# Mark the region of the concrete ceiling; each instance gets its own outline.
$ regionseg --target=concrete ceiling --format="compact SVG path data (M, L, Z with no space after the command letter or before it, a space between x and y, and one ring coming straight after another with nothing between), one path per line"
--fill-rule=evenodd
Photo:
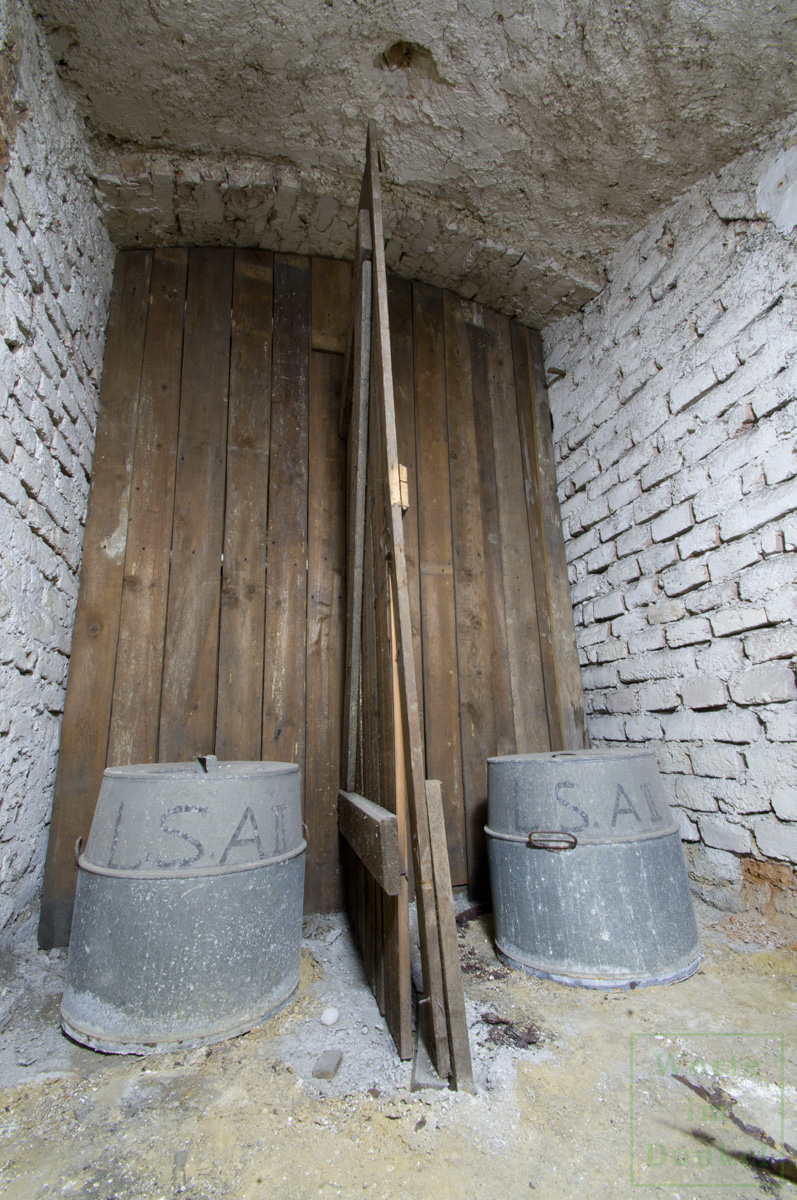
M389 261L397 272L441 283L540 325L582 303L601 287L606 259L660 207L749 147L774 124L797 110L797 8L792 0L425 0L421 4L368 0L40 0L34 7L63 76L73 88L96 144L99 184L112 233L119 244L197 240L267 245L306 252L350 253L367 119L378 123L384 159Z

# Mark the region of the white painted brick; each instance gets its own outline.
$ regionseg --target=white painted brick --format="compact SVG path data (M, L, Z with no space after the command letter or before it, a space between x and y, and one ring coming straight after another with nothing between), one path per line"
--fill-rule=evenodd
M594 609L595 620L600 621L608 620L625 612L626 610L624 598L622 592L615 592L595 600Z
M663 712L674 711L679 705L680 700L678 690L670 683L658 683L644 686L639 689L638 701L640 710L650 712Z
M678 548L681 559L685 560L697 554L701 554L718 546L720 541L718 525L713 521L707 521L694 527L678 539Z
M674 781L676 800L678 804L693 812L717 812L719 807L714 792L713 783L687 775L681 776L675 775Z
M647 491L677 474L681 469L683 462L682 456L679 450L674 448L669 448L664 451L656 454L644 467L640 474L640 481L642 489Z
M724 541L747 534L778 518L797 509L797 480L791 479L759 495L756 495L736 506L722 518L720 528L721 537Z
M707 555L706 562L711 580L715 582L730 579L737 577L741 570L759 561L761 555L752 540L746 540L729 544Z
M713 633L717 637L725 637L769 624L766 610L748 605L715 613L710 618Z
M711 366L706 365L691 376L674 385L670 392L669 399L670 411L675 414L692 405L705 394L717 385L717 378Z
M701 560L691 559L685 562L679 562L663 573L660 580L661 586L667 596L674 597L682 595L701 586L709 581L709 571L706 563Z
M709 676L701 676L684 684L682 691L684 705L688 708L694 710L707 710L723 707L728 701L728 689L725 683L720 678Z
M650 624L656 624L667 623L680 620L685 614L686 610L683 601L676 599L669 599L650 605L647 610L647 619Z
M663 735L660 722L653 716L646 714L626 716L625 723L626 738L630 742L646 742L661 739Z
M689 774L692 770L688 752L688 747L684 744L676 742L660 742L653 747L658 761L659 769L663 774Z
M753 602L765 601L785 588L793 591L797 582L797 554L790 553L776 558L770 558L755 565L744 572L740 579L739 586L740 595L743 599Z
M741 825L732 824L723 817L707 815L698 817L698 823L702 839L708 846L738 854L749 854L753 846L750 831Z
M776 815L780 820L797 822L797 786L789 785L782 785L775 788L772 793L772 807Z
M666 626L666 632L667 644L672 647L678 647L711 641L711 631L708 619L701 617L690 617Z
M672 740L693 741L715 741L736 744L744 744L756 741L761 734L761 725L755 714L747 710L729 708L720 711L677 713L663 719L665 737Z
M663 649L666 644L666 638L664 628L660 626L654 626L630 636L628 644L630 654L635 656L642 655L655 650Z
M739 779L745 774L746 766L743 756L740 752L727 745L696 746L689 751L694 775L715 778Z
M693 820L679 807L675 806L671 806L672 813L678 824L680 834L682 841L691 842L699 841L700 835L697 823Z
M604 663L617 661L623 658L627 655L628 651L626 644L618 639L609 639L597 648L595 660L598 663Z
M762 630L748 635L744 640L744 646L746 657L755 663L763 663L776 659L797 656L797 626L789 624L783 624L775 628Z
M595 742L604 741L625 741L624 720L618 716L597 716L590 719L588 724L591 739Z
M673 508L652 522L651 527L651 535L655 543L669 540L691 528L694 523L691 504L686 503Z
M756 843L760 852L767 857L774 858L797 864L797 824L781 822L777 818L764 816L755 819L753 825Z
M781 664L768 664L749 668L731 679L729 684L731 697L735 703L743 705L759 705L785 702L797 699L794 671L791 667Z
M792 703L783 703L771 708L762 708L758 710L760 716L764 723L768 740L772 742L785 742L792 743L797 742L797 707Z
M620 680L624 683L643 682L664 679L676 679L692 675L695 668L695 652L691 647L680 649L669 649L637 654L618 663L618 672Z

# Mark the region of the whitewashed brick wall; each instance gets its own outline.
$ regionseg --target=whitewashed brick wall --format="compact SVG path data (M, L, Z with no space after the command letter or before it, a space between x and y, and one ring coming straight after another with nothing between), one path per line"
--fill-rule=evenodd
M765 148L749 154L694 189L631 241L609 266L607 287L592 303L545 330L546 365L566 372L549 387L558 457L557 472L591 736L597 745L654 746L686 841L696 888L725 907L741 907L749 864L770 859L795 915L792 864L797 863L797 363L797 235L786 220L779 227L766 215L760 180L781 174L788 187L796 138L794 126Z
M3 82L0 148L4 161L0 189L0 563L0 941L32 932L41 884L77 588L113 254L94 201L84 132L57 78L26 7L12 0L0 0L0 78Z

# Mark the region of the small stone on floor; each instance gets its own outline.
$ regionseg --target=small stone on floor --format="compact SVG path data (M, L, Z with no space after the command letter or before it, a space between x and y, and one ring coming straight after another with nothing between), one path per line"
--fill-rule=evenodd
M335 1050L328 1050L321 1054L313 1068L312 1074L315 1079L329 1080L333 1079L342 1061L342 1052Z

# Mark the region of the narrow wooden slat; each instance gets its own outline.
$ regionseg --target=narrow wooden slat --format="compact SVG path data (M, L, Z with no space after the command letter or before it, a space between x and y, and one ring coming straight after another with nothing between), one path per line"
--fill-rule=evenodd
M265 759L298 763L303 783L305 774L306 621L307 609L308 406L310 325L310 272L309 259L276 254L274 264L274 304L271 443L269 502L265 667L262 754Z
M469 890L474 897L484 894L488 887L486 853L483 830L487 822L487 758L496 751L495 717L492 692L491 651L484 555L484 538L469 350L462 302L447 291L444 296L447 379L448 430L451 465L451 483L458 668L463 767L464 808L467 831L467 875Z
M183 249L155 250L150 289L150 310L145 341L133 472L112 713L107 759L108 765L157 762L158 736L178 436L183 329L188 261L188 251Z
M480 487L485 584L487 599L487 632L490 638L491 679L495 730L495 753L499 755L513 754L516 750L512 691L510 678L502 561L488 376L487 342L482 308L472 305L476 323L465 322L469 345L476 451ZM470 833L478 838L480 845L475 856L477 863L477 874L487 878L486 849L483 828L479 827Z
M349 262L314 256L312 260L311 331L311 346L313 350L345 354L349 324L350 295L352 283L352 268Z
M159 761L183 761L214 750L224 508L233 251L210 248L190 251L183 359L180 424L159 737Z
M307 728L305 790L305 819L308 829L305 886L305 902L309 911L331 912L341 908L343 897L338 860L337 796L340 782L343 705L343 679L345 644L345 488L346 448L338 433L338 421L342 355L312 350L309 377L309 497L307 635Z
M404 514L403 527L408 576L414 658L418 695L421 735L424 727L423 672L419 560L418 498L416 472L415 390L414 383L413 348L412 285L408 281L389 276L388 281L388 300L398 454L400 462L407 472L408 507Z
M132 467L152 256L150 252L132 251L117 255L105 353L91 488L89 495L82 563L41 906L39 944L45 949L68 944L76 879L74 848L76 838L88 834L106 760L120 610Z
M559 706L554 651L552 622L547 583L547 566L540 482L537 464L534 409L528 339L526 329L514 320L511 324L511 334L518 416L525 487L528 531L534 580L536 611L550 748L557 751L565 747Z
M385 1010L398 1034L395 1039L399 1057L407 1061L413 1055L411 962L409 905L410 893L409 870L409 819L406 770L406 752L402 721L394 719L394 736L395 806L399 857L399 887L395 900L386 893L383 898L383 928L386 987L389 981L391 993L386 996ZM400 669L393 594L390 598L390 627L392 710L397 717L401 710Z
M221 760L260 759L264 660L266 567L271 391L271 350L273 294L273 254L260 250L237 250L234 265L225 525L219 645L219 672L215 752Z
M413 322L415 377L420 584L426 772L442 782L452 877L458 886L466 882L465 836L454 592L451 503L446 402L446 367L442 292L418 283L413 285Z
M484 310L497 498L506 621L507 653L511 687L517 753L543 752L550 749L539 636L536 617L535 587L531 560L509 318Z
M568 750L588 748L590 744L586 721L582 680L578 656L564 539L557 495L552 423L545 382L542 341L537 330L527 330L528 351L530 360L536 453L547 569L546 576L551 620L559 712L564 748Z
M427 780L426 789L440 933L441 953L450 1049L452 1081L457 1090L473 1091L472 1064L469 1044L453 898L446 844L446 837L441 784L435 780Z
M398 896L400 888L400 874L398 824L396 815L356 794L340 791L338 797L338 821L340 832L383 890L389 895Z

